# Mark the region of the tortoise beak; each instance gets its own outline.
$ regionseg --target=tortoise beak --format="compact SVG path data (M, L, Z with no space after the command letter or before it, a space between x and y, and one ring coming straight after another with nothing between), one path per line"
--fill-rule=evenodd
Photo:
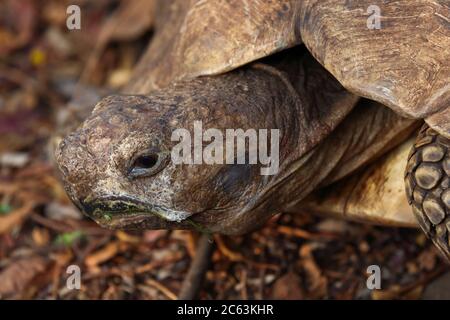
M148 228L165 227L171 224L179 225L179 223L185 220L192 214L174 210L158 205L145 203L139 200L126 196L110 196L105 197L80 201L80 207L84 213L102 226L112 228L125 228L131 225L136 225L145 222L146 226L151 226Z

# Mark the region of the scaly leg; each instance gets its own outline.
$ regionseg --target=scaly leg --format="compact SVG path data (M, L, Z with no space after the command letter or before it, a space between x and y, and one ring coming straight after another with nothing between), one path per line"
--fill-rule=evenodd
M450 260L450 246L449 242L450 222L450 140L441 135L426 125L424 125L421 130L408 158L408 162L405 176L406 190L409 202L418 221L420 226L436 245L448 260Z

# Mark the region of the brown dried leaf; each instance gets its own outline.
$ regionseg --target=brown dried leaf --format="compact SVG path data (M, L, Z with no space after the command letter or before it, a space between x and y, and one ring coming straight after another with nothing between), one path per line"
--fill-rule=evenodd
M141 240L139 237L131 235L121 230L120 230L115 233L116 237L122 242L130 243L135 244L140 242Z
M312 245L304 244L300 249L300 264L304 270L306 274L308 282L308 290L309 294L313 299L322 298L327 295L327 278L323 275L314 258L312 252L314 249Z
M294 272L290 271L275 281L273 288L272 298L280 300L299 300L304 298L304 294L301 288L301 280L299 276Z
M391 288L383 290L373 290L371 293L371 298L374 300L390 300L394 299L399 298L400 295L402 291L401 287L397 285L393 285Z
M61 220L74 219L78 220L82 219L82 215L80 211L74 206L72 204L66 205L60 203L56 201L52 201L52 202L48 204L45 208L45 214L48 218L61 221Z
M112 88L119 88L124 85L128 82L131 76L131 69L127 68L121 68L114 70L109 76L107 81L108 85Z
M120 252L126 249L125 243L118 241L113 241L115 242L108 243L106 246L99 250L87 256L85 260L85 264L90 268L94 268L98 265L109 260L114 257Z
M46 272L50 261L40 256L34 256L32 257L26 258L13 262L0 273L0 297L3 298L20 298L23 292L34 278L40 274Z
M29 154L24 152L6 152L0 154L0 165L5 167L20 168L24 167L29 161Z
M316 228L318 231L328 233L337 233L341 234L346 233L350 233L352 228L351 229L351 225L346 221L337 219L329 218L327 219L322 220L317 224Z
M141 35L151 27L153 26L156 6L156 0L131 0L129 1L122 1L120 6L117 10L106 22L101 29L96 46L89 58L81 76L82 82L86 82L88 78L94 71L102 53L110 41L115 40L120 41L133 39Z
M24 219L31 213L34 206L34 202L29 202L27 203L26 203L21 207L13 211L9 214L5 216L0 217L0 235L8 232L14 227L21 224Z
M34 227L32 231L32 238L34 242L38 247L42 247L47 245L49 243L50 239L50 235L47 229L36 227Z
M437 257L435 251L433 250L425 250L418 256L417 260L420 268L422 270L430 271L434 269L436 265L437 261Z
M120 6L117 10L105 24L102 29L101 34L102 41L108 41L115 40L119 41L128 40L138 37L141 35L153 26L156 6L156 0L129 0L127 1L122 1Z
M4 19L10 23L6 29L0 28L0 54L6 54L27 44L31 38L35 29L34 27L37 21L37 2L30 0L17 1L10 0L1 3L0 10L0 18Z
M244 256L239 252L235 252L228 248L220 235L214 235L214 238L216 242L217 246L217 247L222 254L230 260L233 261L244 261L246 260Z

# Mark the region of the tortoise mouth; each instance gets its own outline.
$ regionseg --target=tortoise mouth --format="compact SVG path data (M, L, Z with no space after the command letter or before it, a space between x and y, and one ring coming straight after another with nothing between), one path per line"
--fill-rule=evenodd
M158 225L177 224L182 222L189 218L192 214L187 212L174 210L161 205L151 204L126 196L113 196L98 198L88 201L82 201L81 205L83 212L102 226L112 228L121 228L133 225L137 225L142 223Z

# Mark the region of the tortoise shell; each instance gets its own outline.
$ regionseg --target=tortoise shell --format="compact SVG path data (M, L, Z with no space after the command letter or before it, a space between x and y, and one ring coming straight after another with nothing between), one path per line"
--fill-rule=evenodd
M356 1L334 0L275 0L267 1L233 0L165 0L160 2L155 35L148 49L138 65L126 91L133 93L145 93L165 86L174 81L227 72L240 66L303 42L318 61L348 90L356 94L382 103L404 116L424 119L434 129L446 137L450 138L450 82L450 8L447 0L415 0L386 2L369 0Z

